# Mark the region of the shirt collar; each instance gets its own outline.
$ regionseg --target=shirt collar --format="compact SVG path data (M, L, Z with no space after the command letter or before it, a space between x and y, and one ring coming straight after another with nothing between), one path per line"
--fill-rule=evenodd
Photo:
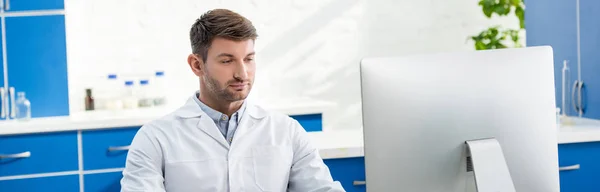
M226 115L218 111L213 109L201 101L200 102L199 96L199 92L200 91L196 92L193 98L196 103L198 104L202 111L203 111L212 119L217 122L221 120L222 117ZM245 100L239 110L232 114L232 116L227 118L236 118L236 123L240 121L242 116L245 111L246 107L246 102Z

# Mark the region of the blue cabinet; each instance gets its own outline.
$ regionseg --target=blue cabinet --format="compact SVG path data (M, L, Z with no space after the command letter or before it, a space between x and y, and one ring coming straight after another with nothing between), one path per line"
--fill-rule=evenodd
M527 8L525 15L525 25L527 32L527 46L549 45L553 47L554 53L555 81L557 105L565 111L565 107L561 105L562 98L561 85L562 75L561 71L564 60L568 60L570 65L571 86L580 77L583 83L581 103L583 108L583 117L600 119L600 75L600 57L597 53L600 49L600 23L596 22L600 15L600 1L594 0L580 0L579 7L576 0L525 0ZM571 114L577 114L571 105L567 108ZM568 90L567 94L571 95L573 90ZM577 69L579 61L581 68ZM578 46L578 34L580 44ZM581 72L579 77L578 69ZM576 19L579 15L579 21Z
M526 0L525 2L527 7L525 13L526 42L527 46L534 46L549 45L553 48L555 80L556 103L563 111L565 107L561 106L562 97L561 86L563 61L568 60L571 70L570 76L572 81L568 84L572 84L577 77L577 17L575 0ZM568 105L569 114L575 114L574 108Z
M564 167L579 165L579 169L560 171L560 183L562 192L595 192L600 191L600 185L598 185L597 181L600 176L600 142L592 142L588 143L562 144L558 146L559 158L559 166Z
M0 136L0 154L4 156L14 156L10 158L0 158L0 177L5 176L58 172L77 171L78 167L77 132L60 132L58 133L53 133L9 136Z
M128 147L133 139L139 128L140 127L133 127L129 128L101 130L82 131L82 148L84 163L83 168L86 170L106 169L113 168L121 168L125 167L126 157L127 157Z
M308 114L306 115L295 115L289 116L292 118L298 121L299 124L308 132L322 131L322 114Z
M69 114L69 108L66 54L65 23L64 15L46 15L44 16L32 16L10 17L6 17L6 45L8 80L9 87L14 87L17 92L25 92L27 98L31 101L32 117L64 116Z
M600 23L598 19L600 16L600 1L596 0L580 0L580 34L581 42L580 40L581 62L581 79L584 84L582 91L584 111L584 117L600 119L600 49Z
M362 192L366 191L366 186L363 182L365 181L365 166L363 157L357 157L355 158L348 158L332 159L328 159L324 160L325 164L329 167L331 173L334 180L340 182L346 191L351 192Z
M112 172L110 173L106 173L88 174L84 175L84 192L119 192L121 189L120 181L122 177L122 172Z
M5 180L0 180L0 191L13 192L13 191L24 192L38 192L42 191L63 192L80 192L79 181L79 175L67 175L65 176L57 176L34 178L25 179Z
M64 0L3 0L4 2L4 6L3 8L5 12L30 11L44 11L51 10L64 9Z

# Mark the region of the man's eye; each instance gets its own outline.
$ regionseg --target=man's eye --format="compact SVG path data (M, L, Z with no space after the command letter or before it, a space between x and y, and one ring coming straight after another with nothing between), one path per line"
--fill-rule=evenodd
M223 60L225 61L221 61L221 63L225 64L230 63L233 61L231 60Z
M251 58L247 58L246 61L253 61L255 59Z

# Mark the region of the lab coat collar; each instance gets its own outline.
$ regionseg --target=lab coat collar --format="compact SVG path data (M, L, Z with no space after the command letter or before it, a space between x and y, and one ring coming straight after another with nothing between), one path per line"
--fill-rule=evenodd
M176 115L183 118L193 118L200 117L204 115L207 115L197 104L194 100L193 96L187 100L185 104L176 111L175 112ZM247 102L246 111L243 116L247 114L256 119L261 119L265 117L267 112L263 109L250 103L251 102L245 101Z
M186 103L182 107L175 111L175 115L180 117L184 119L197 118L199 119L197 127L214 139L223 147L229 149L230 145L229 144L220 132L210 117L201 109L199 105L195 102L193 97L190 97ZM248 103L246 107L246 112L243 113L242 118L234 135L234 140L238 138L246 133L253 128L256 123L261 119L265 117L267 112L263 109L256 106ZM204 119L202 116L209 117ZM211 124L214 126L205 126Z

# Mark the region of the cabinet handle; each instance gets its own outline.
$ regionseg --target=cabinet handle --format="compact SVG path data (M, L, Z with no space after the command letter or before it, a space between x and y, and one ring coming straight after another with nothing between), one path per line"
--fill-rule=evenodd
M559 171L569 171L576 170L580 169L580 164L576 164L576 165L567 166L561 167L559 167Z
M362 185L366 185L366 181L353 181L353 185L357 186Z
M130 146L129 145L127 146L120 146L110 147L109 146L108 151L125 151L129 150Z
M582 81L580 81L578 87L578 97L579 113L580 118L583 115L584 111L584 106L582 98L582 89L584 85L584 82Z
M579 107L576 97L576 93L578 89L577 90L579 83L580 82L576 80L574 83L573 88L572 86L571 98L571 102L574 109L578 114L580 110L579 111Z
M0 108L1 106L0 112L0 118L6 118L7 115L6 114L7 112L6 111L7 105L6 107L7 102L5 102L6 96L5 90L4 87L0 87Z
M11 106L10 114L10 118L16 118L16 112L15 93L15 89L14 87L10 87L9 89L10 99L10 108Z
M27 158L31 156L31 152L30 151L26 151L28 152L24 152L15 154L10 154L6 155L0 154L0 159L17 158Z

